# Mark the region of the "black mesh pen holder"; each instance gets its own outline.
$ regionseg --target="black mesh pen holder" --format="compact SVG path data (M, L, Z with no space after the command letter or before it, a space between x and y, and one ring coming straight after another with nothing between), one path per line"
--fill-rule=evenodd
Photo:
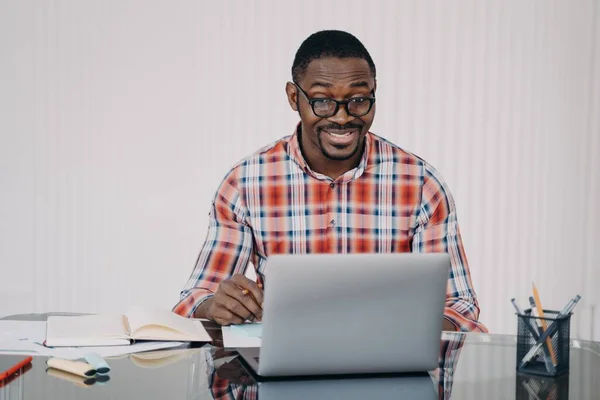
M570 346L570 314L563 316L556 311L550 310L544 310L544 318L539 317L531 314L531 308L524 311L523 315L517 313L518 321L517 350L517 371L521 373L554 377L569 372ZM543 329L542 321L545 321L546 329Z
M566 400L569 399L569 375L565 374L555 377L543 376L518 373L516 377L516 400L546 399Z

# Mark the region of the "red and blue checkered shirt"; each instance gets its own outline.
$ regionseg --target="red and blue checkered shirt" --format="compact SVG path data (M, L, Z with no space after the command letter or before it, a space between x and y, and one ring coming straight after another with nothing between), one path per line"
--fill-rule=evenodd
M447 186L437 171L423 160L372 133L366 135L364 153L358 166L334 180L311 169L302 156L297 132L264 148L238 163L227 175L218 189L211 208L208 234L189 280L181 293L181 301L172 309L182 316L191 316L201 303L214 294L220 282L236 274L243 274L249 263L253 264L260 282L269 255L283 253L337 253L448 252L451 259L445 311L445 317L461 331L488 331L478 320L479 308L460 234L454 201Z

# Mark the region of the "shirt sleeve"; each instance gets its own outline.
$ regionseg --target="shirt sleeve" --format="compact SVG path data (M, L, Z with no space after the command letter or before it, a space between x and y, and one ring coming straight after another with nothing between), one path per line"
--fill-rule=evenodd
M487 328L478 321L480 311L476 294L472 284L470 272L459 229L454 201L448 188L436 170L425 164L420 208L417 217L417 224L412 244L412 251L417 253L434 252L445 252L450 255L451 263L444 314L445 319L451 322L459 331L470 332L487 332Z
M173 307L173 312L186 317L192 317L198 306L213 295L221 281L229 278L235 274L242 274L246 270L253 248L252 234L251 229L246 222L246 213L241 201L234 169L222 182L214 198L209 215L209 227L206 239L202 247L191 276L180 295L180 301Z

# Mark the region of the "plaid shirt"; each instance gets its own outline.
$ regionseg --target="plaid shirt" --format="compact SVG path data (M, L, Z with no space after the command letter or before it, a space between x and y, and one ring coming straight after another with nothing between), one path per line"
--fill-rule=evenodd
M243 274L251 261L261 281L268 255L282 253L337 253L446 252L450 254L451 263L444 316L461 331L488 331L478 320L479 309L462 243L453 199L448 188L437 171L420 158L371 133L367 133L364 153L358 166L334 180L310 169L302 155L296 133L260 150L237 164L222 181L212 204L208 234L188 282L181 293L181 300L172 310L184 316L192 316L196 308L215 292L220 282L236 274Z

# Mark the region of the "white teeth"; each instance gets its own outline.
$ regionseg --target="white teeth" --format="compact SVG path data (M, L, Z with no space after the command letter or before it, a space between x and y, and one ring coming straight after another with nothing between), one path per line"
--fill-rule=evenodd
M338 134L330 132L327 132L331 135L337 137L345 137L350 135L351 133L352 135L352 131L350 132L349 132L342 134Z

